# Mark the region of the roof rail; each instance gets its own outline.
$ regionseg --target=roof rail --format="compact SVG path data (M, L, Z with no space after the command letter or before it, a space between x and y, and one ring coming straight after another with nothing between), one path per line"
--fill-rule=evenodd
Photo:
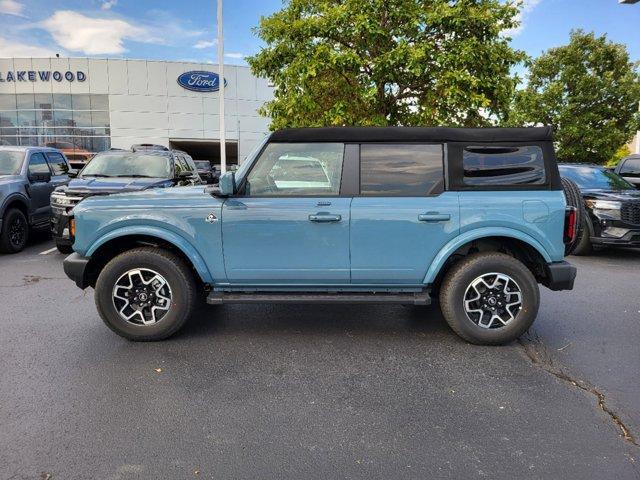
M147 150L160 151L166 151L170 150L166 147L162 145L152 144L147 143L143 143L141 144L135 144L131 146L131 150L134 152Z

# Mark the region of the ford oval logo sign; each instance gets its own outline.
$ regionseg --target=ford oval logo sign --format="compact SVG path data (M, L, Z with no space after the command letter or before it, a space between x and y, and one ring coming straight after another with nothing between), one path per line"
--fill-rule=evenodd
M190 71L182 74L178 77L177 81L183 88L194 91L203 92L214 92L219 90L219 83L220 85L219 75L216 73L205 71ZM225 81L225 87L227 82Z

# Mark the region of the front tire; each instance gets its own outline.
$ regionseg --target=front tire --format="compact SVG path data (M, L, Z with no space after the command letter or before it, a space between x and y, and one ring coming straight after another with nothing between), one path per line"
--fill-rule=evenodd
M453 266L444 279L440 292L440 304L445 319L454 332L470 343L485 345L496 345L508 343L520 337L531 325L536 318L539 306L539 289L536 280L528 268L520 261L506 254L493 252L489 253L476 253L468 256Z
M10 208L5 214L2 224L2 229L0 232L0 251L4 253L17 253L23 250L27 243L29 232L29 225L26 217L22 211L16 208Z
M95 290L95 300L98 311L102 319L109 328L122 337L135 341L154 341L166 339L181 329L192 313L196 299L196 286L192 272L186 263L179 257L168 251L156 248L144 247L124 252L111 260L101 272L97 280Z
M56 247L59 252L63 254L68 254L66 255L73 253L73 249L71 245L57 243L56 241Z

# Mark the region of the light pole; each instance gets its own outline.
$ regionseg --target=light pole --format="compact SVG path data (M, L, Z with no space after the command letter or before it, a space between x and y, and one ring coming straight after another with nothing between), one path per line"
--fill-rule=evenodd
M226 141L225 118L225 111L224 92L225 88L224 71L224 55L223 32L223 15L222 0L217 0L217 36L218 50L219 98L219 129L220 149L221 173L226 173Z

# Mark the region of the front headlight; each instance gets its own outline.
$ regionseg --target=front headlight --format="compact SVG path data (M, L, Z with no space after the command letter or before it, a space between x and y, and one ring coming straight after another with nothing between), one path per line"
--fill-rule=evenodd
M613 219L620 219L621 209L621 202L617 201L604 200L592 199L587 199L585 202L588 207L592 209L595 215L599 217L605 217Z

